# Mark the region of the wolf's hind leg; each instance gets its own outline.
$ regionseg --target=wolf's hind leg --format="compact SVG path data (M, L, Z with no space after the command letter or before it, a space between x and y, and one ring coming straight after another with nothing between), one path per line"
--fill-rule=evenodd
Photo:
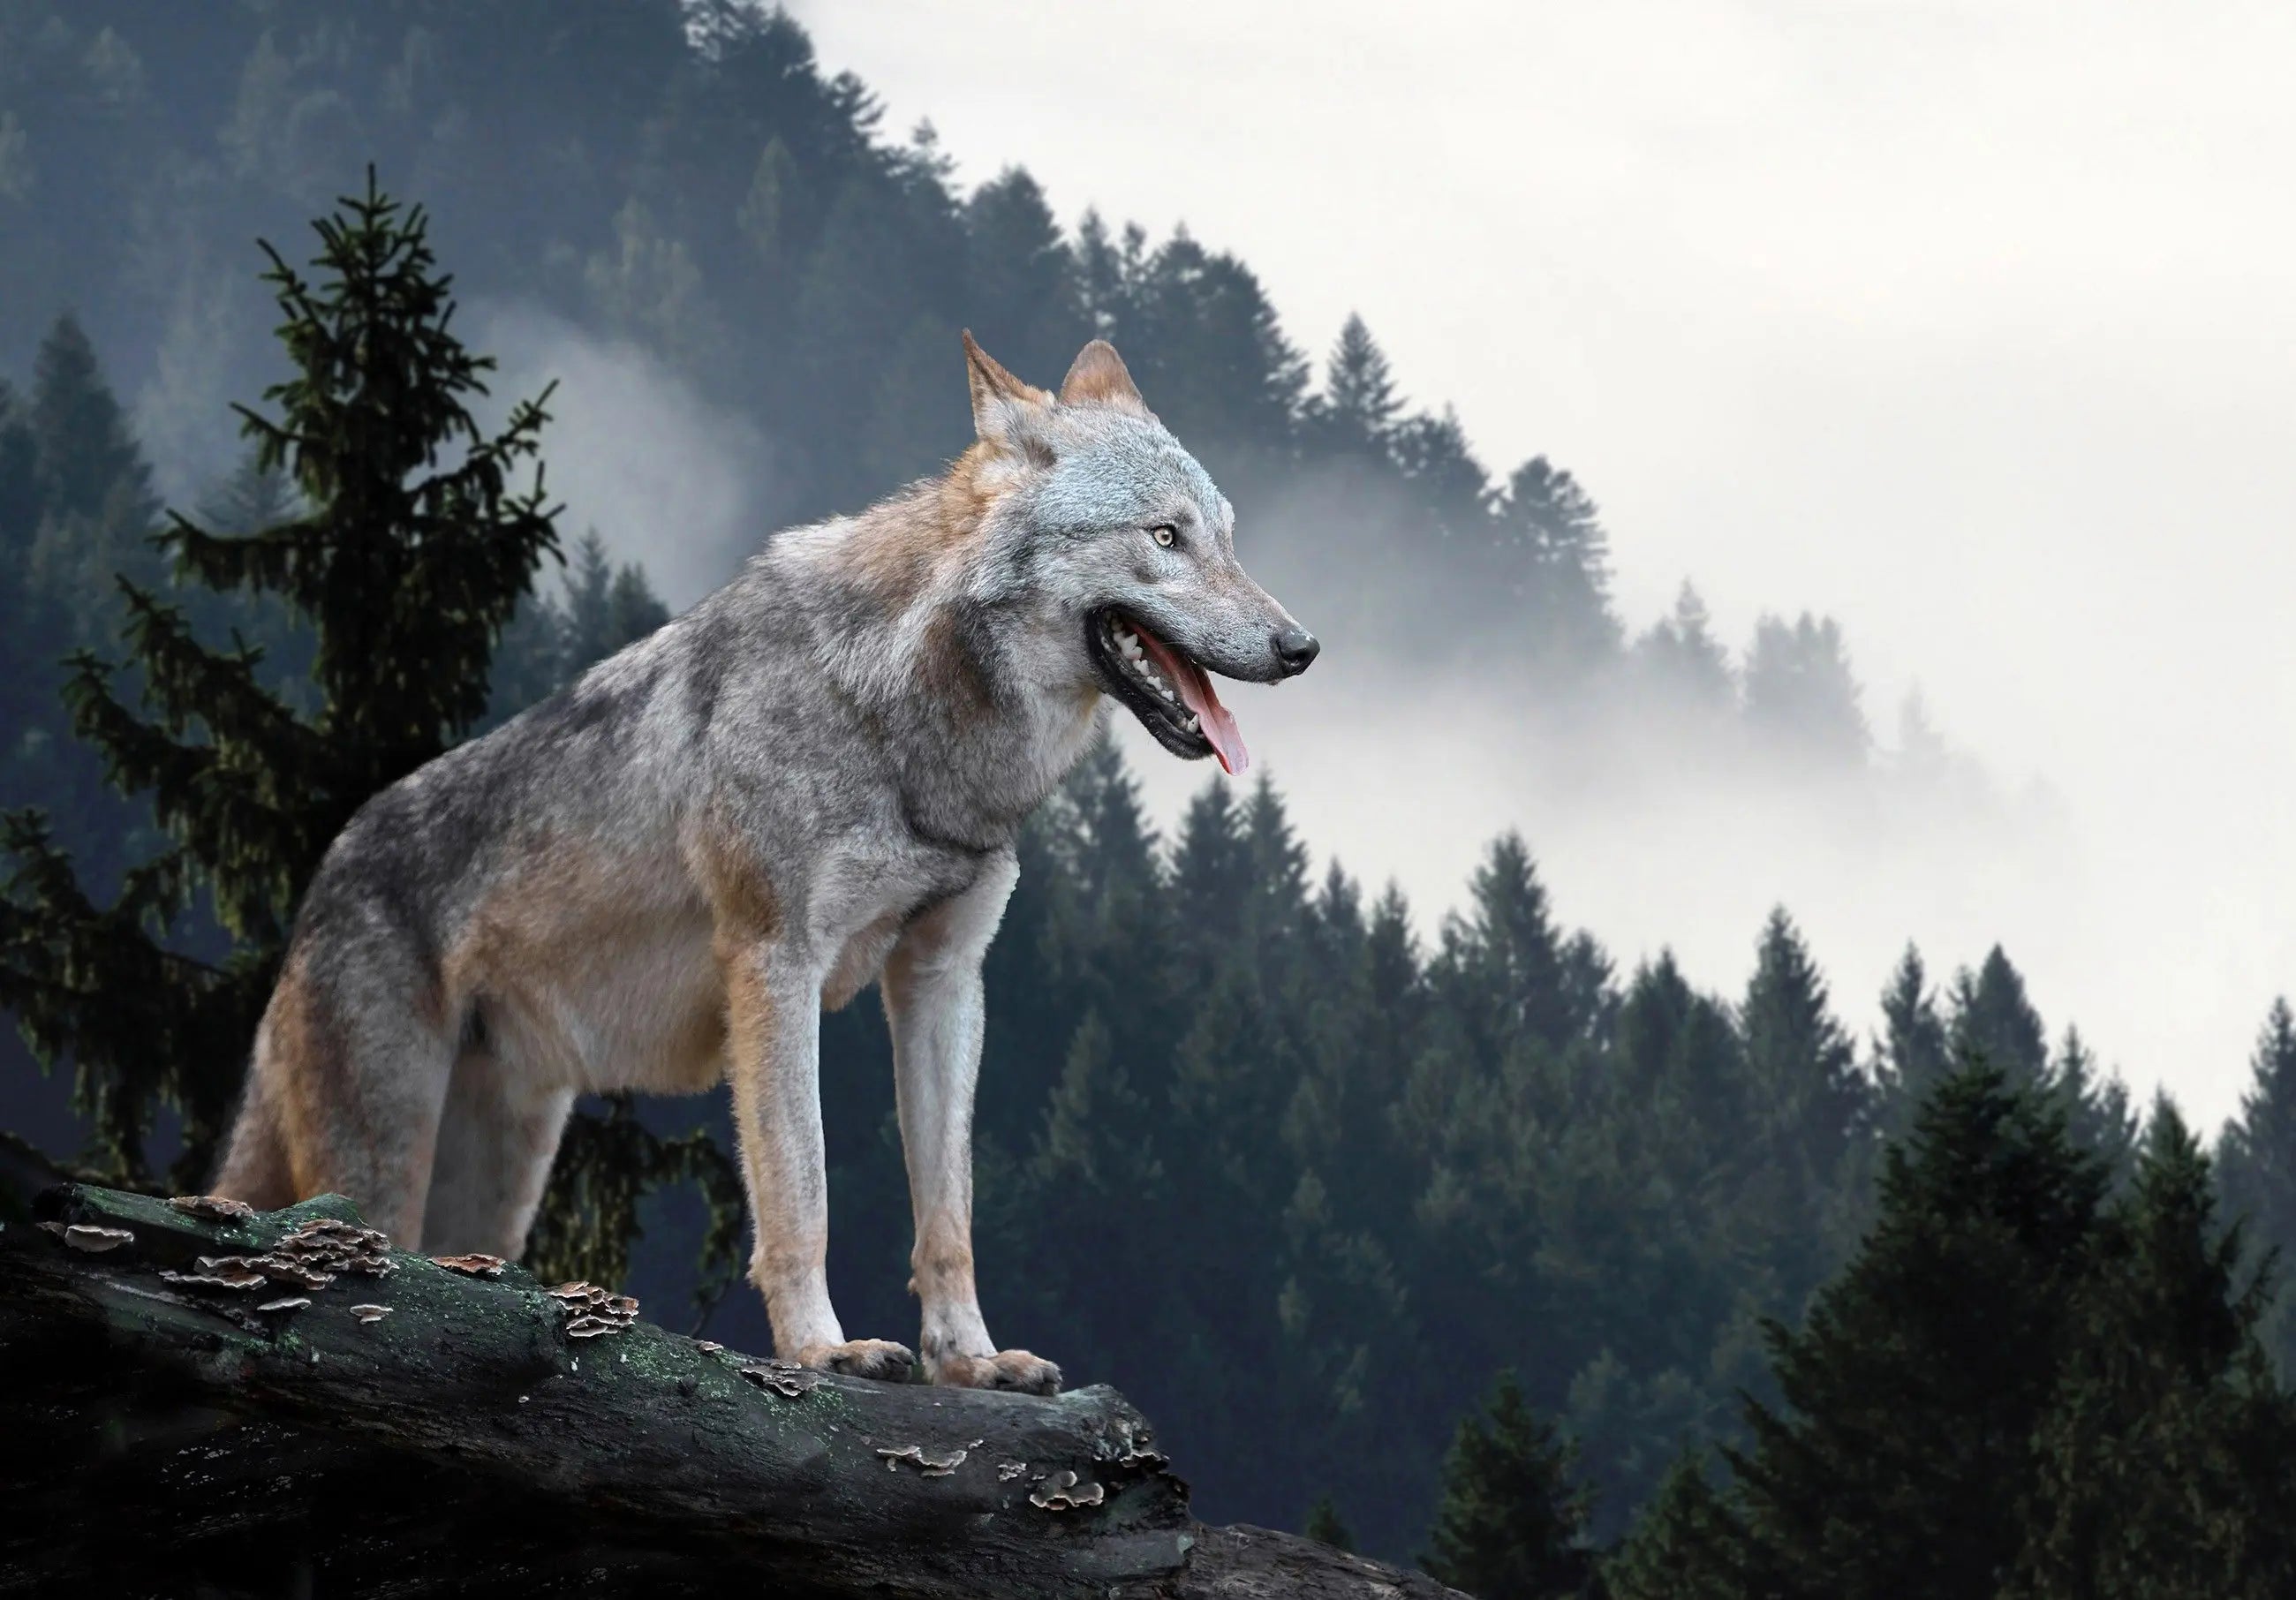
M258 1030L249 1091L216 1185L219 1193L269 1208L327 1192L347 1194L370 1223L409 1248L420 1235L439 1121L454 1054L435 974L388 930L361 929L355 939L302 940L281 975Z
M431 1253L487 1252L514 1260L522 1253L574 1096L523 1042L512 1036L467 1043L456 1057L440 1120L421 1246Z
M972 886L920 917L906 931L885 965L881 983L895 1055L898 1106L916 1227L912 1285L922 1306L922 1350L928 1376L938 1383L1049 1394L1059 1391L1062 1376L1059 1366L1024 1350L999 1350L985 1328L976 1293L971 1237L972 1186L972 1115L985 1023L981 963L1016 875L1008 857L990 866Z

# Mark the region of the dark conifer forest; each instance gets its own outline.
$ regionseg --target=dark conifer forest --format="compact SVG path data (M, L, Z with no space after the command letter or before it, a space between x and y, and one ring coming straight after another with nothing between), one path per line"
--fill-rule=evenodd
M1646 630L1619 616L1596 501L1560 463L1481 464L1455 414L1410 405L1360 319L1311 354L1246 264L1183 232L1158 240L1098 212L1063 224L1024 170L966 187L927 130L886 130L866 85L824 70L796 22L730 0L11 0L0 4L0 812L1 1124L104 1180L177 1193L204 1184L300 887L336 829L373 790L547 695L669 616L636 551L729 575L745 550L679 551L676 528L582 528L551 499L552 394L512 391L448 304L515 304L642 350L763 441L771 490L752 535L865 504L947 461L966 440L957 329L1040 382L1103 334L1240 508L1280 500L1318 544L1244 555L1278 593L1297 574L1326 640L1359 652L1471 653L1556 704L1673 729L1680 771L1728 759L1792 772L1866 772L1873 745L1840 628L1780 614L1732 651L1692 590ZM2284 1002L2262 1019L2250 1095L2219 1138L2130 1096L1999 949L1905 954L1863 1038L1787 907L1746 932L1753 974L1742 993L1702 993L1665 954L1629 965L1574 927L1542 882L1535 838L1492 839L1455 913L1437 916L1309 854L1276 786L1213 780L1160 830L1115 744L1100 745L1024 833L1021 881L992 952L977 1141L980 1278L992 1325L1152 1416L1208 1518L1259 1522L1405 1561L1480 1596L2251 1596L2296 1594L2296 1303L2274 1258L2296 1244L2296 1023ZM531 1248L540 1265L635 1288L652 1317L763 1350L723 1097L585 1105ZM908 1210L882 1015L869 997L823 1021L836 1299L857 1333L909 1339Z

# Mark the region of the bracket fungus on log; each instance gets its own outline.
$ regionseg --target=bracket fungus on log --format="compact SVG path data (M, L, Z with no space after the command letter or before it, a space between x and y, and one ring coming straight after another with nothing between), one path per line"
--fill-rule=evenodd
M1029 1497L1030 1503L1041 1509L1054 1511L1096 1506L1103 1504L1106 1488L1099 1482L1080 1483L1076 1471L1064 1469L1045 1480Z
M211 1195L172 1197L168 1202L171 1209L184 1214L218 1221L232 1221L248 1218L255 1214L252 1207L238 1200Z
M970 1446L957 1448L938 1456L930 1454L921 1446L914 1444L897 1448L877 1447L875 1453L883 1459L888 1471L896 1471L904 1463L915 1466L921 1476L929 1478L951 1476L966 1458L971 1448L983 1442L975 1439Z
M1 1571L25 1591L555 1595L573 1592L1016 1600L1442 1600L1439 1585L1285 1534L1201 1524L1138 1413L1110 1388L1088 1386L1052 1398L862 1380L743 1356L637 1321L635 1303L584 1284L550 1291L507 1262L397 1273L390 1308L357 1298L345 1283L260 1300L249 1291L303 1274L381 1277L406 1263L337 1195L250 1216L69 1183L38 1195L34 1216L53 1229L0 1225L0 1371L39 1374L37 1383L0 1383ZM584 1316L618 1324L616 1359L586 1363L561 1334ZM70 1244L74 1227L122 1231L135 1245L92 1254Z
M58 1235L70 1247L89 1253L105 1253L134 1243L135 1235L131 1230L94 1225L75 1224L65 1226L44 1224L45 1227Z
M619 1294L583 1281L574 1281L544 1292L564 1308L570 1317L564 1330L570 1339L584 1339L626 1331L636 1324L638 1301L633 1297Z
M467 1276L491 1279L499 1278L507 1262L502 1258L482 1252L430 1257L434 1264Z
M765 1390L786 1399L799 1399L821 1383L822 1374L798 1363L768 1358L741 1366L736 1369L741 1377Z

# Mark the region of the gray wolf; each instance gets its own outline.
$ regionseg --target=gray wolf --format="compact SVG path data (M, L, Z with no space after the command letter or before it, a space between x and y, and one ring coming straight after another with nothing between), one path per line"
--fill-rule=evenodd
M1242 769L1247 751L1208 675L1269 683L1305 670L1318 645L1238 564L1230 504L1146 406L1111 345L1087 344L1055 396L1020 382L964 336L976 439L949 468L861 513L782 532L726 587L499 729L444 755L372 799L339 836L308 888L255 1044L250 1081L217 1189L262 1207L342 1191L405 1247L515 1256L522 1247L572 1101L582 1091L698 1092L729 1079L755 1235L750 1276L767 1302L778 1354L816 1368L901 1379L915 1358L898 1342L846 1337L825 1290L826 1196L817 1070L819 1015L877 981L890 1032L916 1238L912 1260L925 1374L941 1383L1054 1392L1058 1366L990 1339L977 1301L971 1238L971 1120L983 1027L982 960L1015 879L1015 833L1120 704L1173 754Z

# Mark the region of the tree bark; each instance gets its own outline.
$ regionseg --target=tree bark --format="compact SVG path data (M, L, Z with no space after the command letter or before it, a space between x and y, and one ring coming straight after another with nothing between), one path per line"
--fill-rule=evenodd
M1111 1389L1093 1386L1050 1399L801 1373L638 1323L602 1292L552 1294L513 1265L483 1276L386 1248L338 1195L246 1218L204 1214L147 1196L70 1184L41 1195L34 1221L0 1224L0 1594L70 1589L252 1595L559 1594L594 1589L683 1595L1304 1597L1445 1596L1440 1585L1284 1534L1197 1523L1144 1419Z

